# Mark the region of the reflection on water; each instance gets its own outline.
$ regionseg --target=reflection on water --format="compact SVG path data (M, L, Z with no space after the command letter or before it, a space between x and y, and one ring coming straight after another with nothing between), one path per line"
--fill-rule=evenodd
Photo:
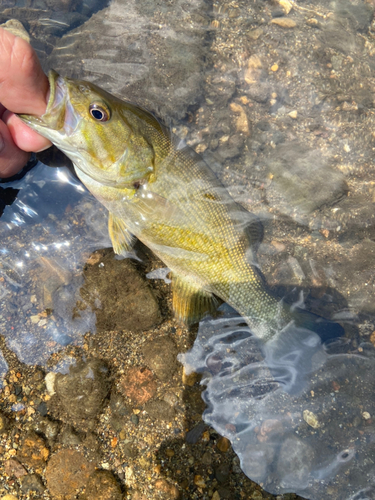
M181 358L186 367L204 374L205 421L230 439L246 474L274 493L293 491L313 500L374 498L373 430L375 301L374 132L374 3L360 0L231 2L215 0L211 8L204 1L159 3L150 0L134 1L113 0L108 7L102 2L63 2L66 12L50 9L51 2L30 4L9 0L0 20L16 17L23 22L46 69L51 66L63 75L86 78L121 96L141 103L170 120L177 134L204 156L237 201L263 219L266 234L257 255L266 280L280 298L304 289L307 309L345 325L345 337L340 340L323 338L310 330L291 325L271 343L260 346L243 322L225 308L221 317L202 321L193 350ZM0 270L1 330L9 347L26 363L45 363L49 354L72 342L79 343L83 332L94 329L94 317L89 307L71 319L81 281L80 269L91 250L108 245L104 212L65 169L50 170L40 164L22 180L10 184L19 191L15 204L8 206L14 193L10 191L0 223L1 239ZM6 360L0 358L0 374L7 372ZM149 277L167 278L164 270Z
M0 289L2 314L0 318L0 327L9 348L15 352L21 361L30 364L45 364L51 354L72 342L80 343L83 335L89 331L95 332L95 316L88 305L77 314L72 314L77 302L81 300L79 289L83 281L82 268L90 253L98 248L110 246L107 228L107 216L104 210L73 176L67 168L50 168L40 163L21 180L6 184L19 190L15 203L6 207L0 222L1 237L0 256Z

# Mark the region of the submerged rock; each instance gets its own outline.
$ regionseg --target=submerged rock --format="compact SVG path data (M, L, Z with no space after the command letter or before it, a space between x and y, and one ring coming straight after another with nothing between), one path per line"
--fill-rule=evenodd
M57 374L55 384L56 397L58 401L58 405L64 410L69 418L75 420L92 420L97 416L102 407L109 390L109 373L107 365L102 361L98 359L93 359L87 362L79 362L75 365L70 367L69 374Z

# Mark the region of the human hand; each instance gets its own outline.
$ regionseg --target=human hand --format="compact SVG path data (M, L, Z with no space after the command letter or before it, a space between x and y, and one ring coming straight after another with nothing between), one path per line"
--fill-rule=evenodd
M32 130L17 117L16 113L35 114L40 115L44 113L47 105L49 90L48 80L32 47L24 40L1 28L0 29L0 178L9 177L20 171L27 161L31 151L41 151L52 145L49 141Z

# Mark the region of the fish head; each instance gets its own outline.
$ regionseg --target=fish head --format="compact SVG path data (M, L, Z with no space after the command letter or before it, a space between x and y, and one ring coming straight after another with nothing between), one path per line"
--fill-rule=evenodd
M103 185L112 187L127 188L148 182L155 174L155 164L160 136L164 134L164 129L154 117L137 106L113 96L90 82L62 77L52 70L49 73L50 95L45 113L40 116L22 114L18 115L27 125L48 139L71 159L76 168L90 178Z

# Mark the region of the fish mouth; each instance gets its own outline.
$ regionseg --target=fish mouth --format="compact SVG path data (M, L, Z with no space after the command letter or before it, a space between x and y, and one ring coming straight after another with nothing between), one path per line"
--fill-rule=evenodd
M55 138L54 132L60 131L64 128L66 120L66 104L67 88L64 80L55 70L50 70L48 76L50 91L46 110L44 114L40 116L25 114L18 114L21 120L42 135L54 142Z

